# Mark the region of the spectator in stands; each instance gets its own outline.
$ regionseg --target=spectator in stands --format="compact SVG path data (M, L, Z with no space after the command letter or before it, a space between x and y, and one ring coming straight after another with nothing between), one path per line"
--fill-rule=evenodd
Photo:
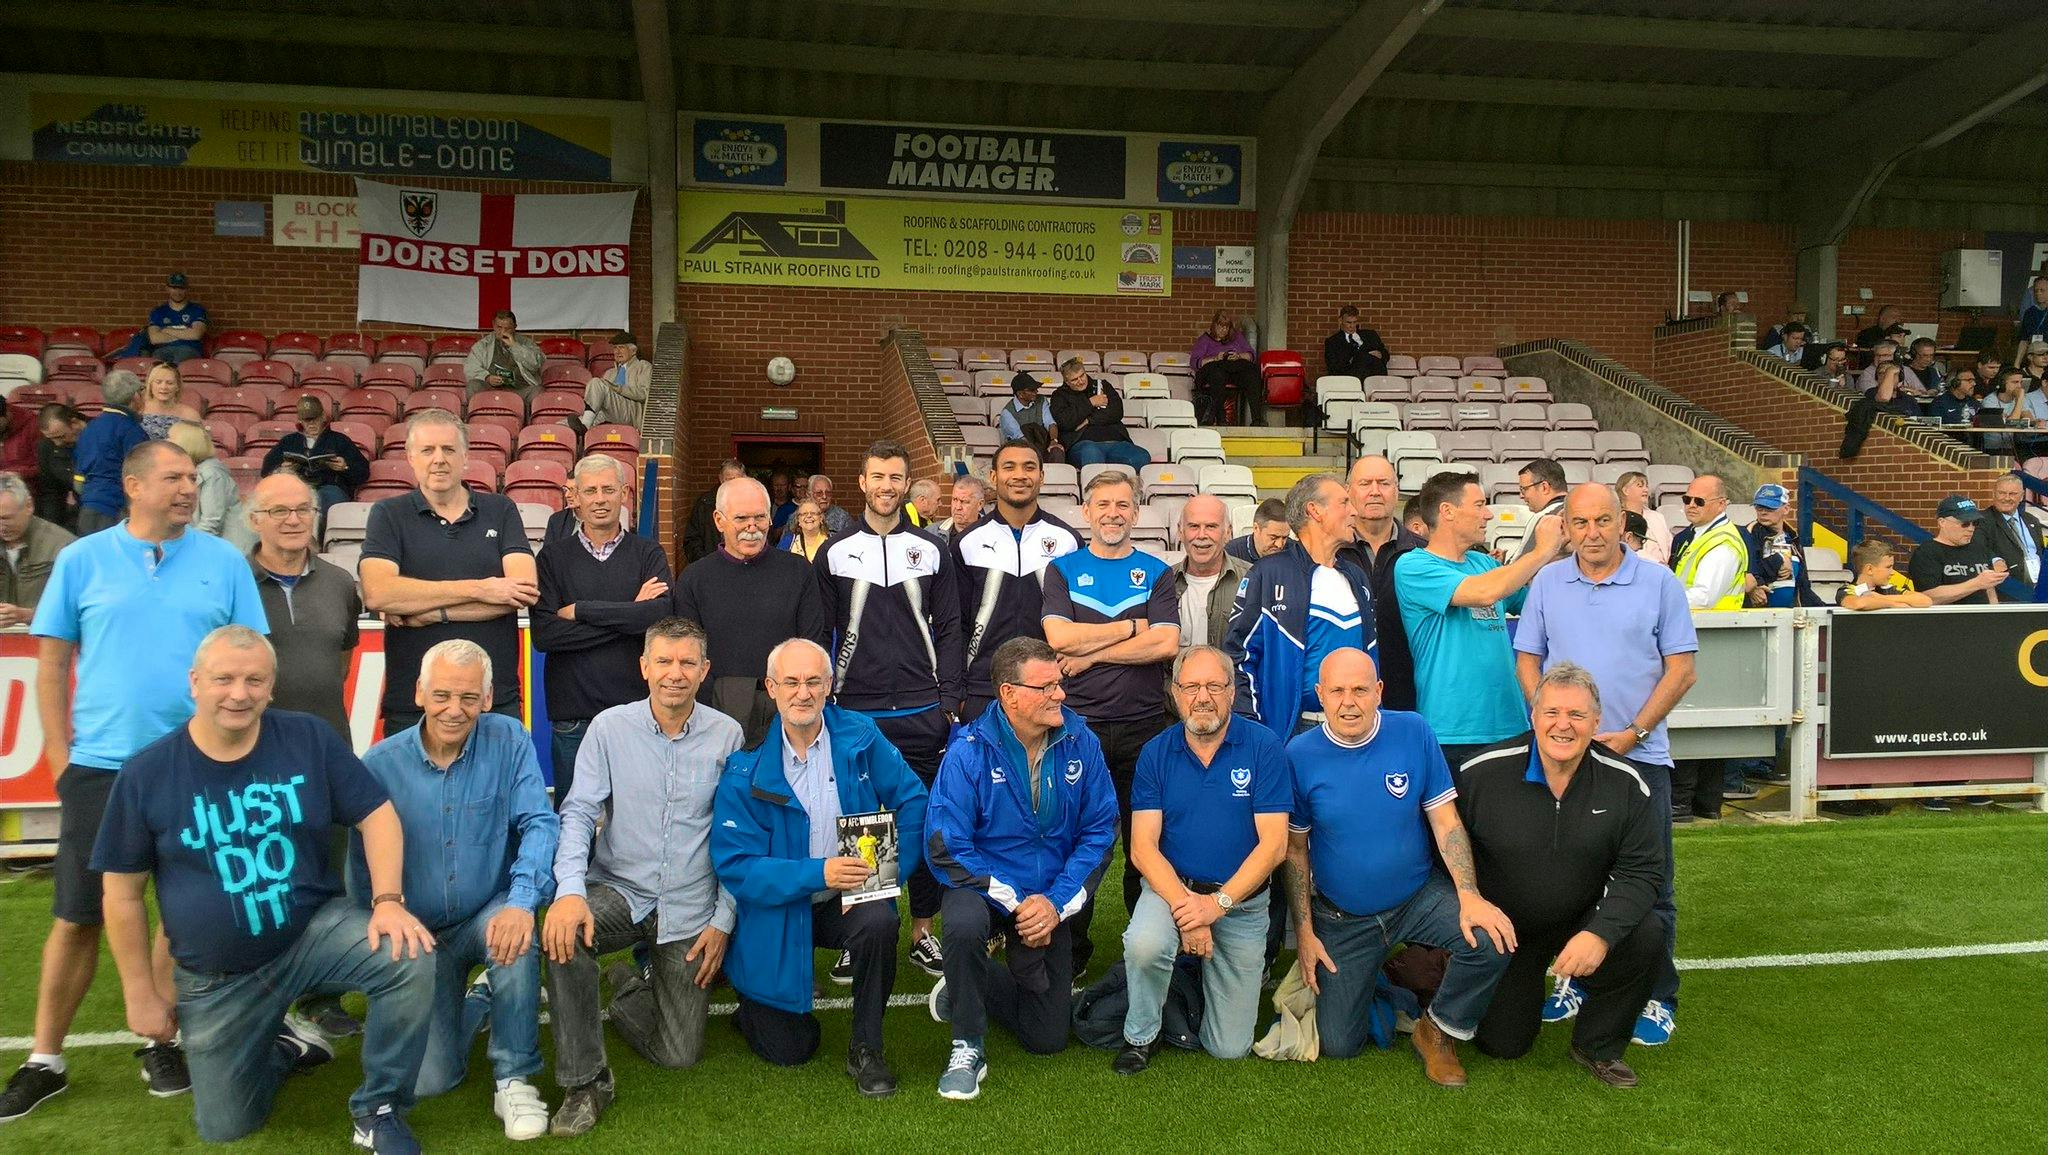
M174 272L166 280L167 299L150 312L143 335L147 343L147 354L172 365L204 356L203 341L208 329L208 315L204 306L190 299L186 274Z
M407 907L402 881L403 835L392 801L332 728L307 715L268 709L276 659L259 631L233 624L212 631L195 653L188 681L197 706L189 721L138 752L115 779L92 865L106 874L108 940L121 975L130 1028L165 1051L182 1035L191 1052L194 1124L206 1142L229 1142L262 1128L283 1079L334 1057L325 1039L284 1019L291 1002L320 988L362 991L371 1006L370 1032L362 1051L363 1081L349 1100L354 1146L379 1151L419 1151L406 1122L428 1036L434 984L434 936ZM355 827L365 849L368 911L344 895L327 851L333 827ZM176 948L175 990L150 952L145 887L153 880L163 929ZM244 889L259 870L266 890Z
M1532 512L1532 524L1547 519L1562 519L1568 486L1561 463L1548 458L1540 458L1529 462L1517 472L1518 490L1522 499ZM1517 560L1537 546L1533 532L1524 535L1513 557L1502 560Z
M1796 307L1789 311L1785 321L1759 333L1756 339L1756 347L1759 351L1770 352L1783 341L1785 326L1796 323L1804 326L1807 320L1807 311L1802 307Z
M1662 513L1650 506L1650 488L1645 473L1638 471L1630 471L1618 477L1614 488L1623 510L1641 517L1645 526L1644 538L1638 552L1655 564L1668 566L1672 539L1671 530Z
M991 487L981 479L970 475L960 475L953 483L949 496L949 517L931 528L943 538L970 529L980 521L986 508ZM1034 489L1033 500L1037 497Z
M1224 424L1226 390L1235 389L1239 394L1241 424L1262 425L1264 413L1264 383L1256 352L1228 309L1218 309L1212 318L1211 326L1194 340L1189 359L1195 370L1194 391L1197 423L1204 426L1215 426Z
M1154 555L1137 550L1129 535L1140 511L1134 476L1109 470L1093 477L1083 492L1082 515L1093 532L1087 546L1053 559L1042 573L1044 637L1058 656L1069 708L1085 719L1098 740L1117 795L1123 839L1128 847L1130 787L1142 747L1170 724L1165 695L1167 667L1178 653L1181 634L1178 596L1167 565ZM1094 947L1087 934L1093 918L1091 908L1076 915L1073 922L1073 975L1084 974ZM1127 914L1139 895L1137 869L1126 861L1123 894Z
M1874 537L1863 540L1850 553L1849 564L1854 577L1853 584L1844 585L1838 591L1836 605L1852 611L1863 611L1893 608L1926 608L1934 603L1927 594L1905 589L1899 581L1894 568L1894 553L1889 543Z
M1978 535L1981 512L1973 500L1953 493L1939 502L1934 536L1915 547L1908 565L1908 577L1919 591L1926 594L1935 605L1995 605L1999 599L1995 589L2008 577L2006 561L1992 551L1989 535Z
M2036 339L2025 347L2025 355L2018 366L2026 377L2029 390L2040 391L2048 380L2048 339Z
M809 477L809 497L819 508L828 534L837 535L855 528L855 519L842 508L833 504L833 482L829 476L821 473Z
M926 825L929 866L944 882L945 974L929 998L933 1015L951 1024L951 1051L937 1090L942 1097L960 1100L976 1098L987 1071L985 1036L990 1017L1008 1028L1028 1053L1051 1054L1065 1049L1071 1029L1075 954L1086 931L1073 923L1091 905L1117 837L1117 799L1099 740L1077 713L1067 707L1060 656L1044 642L1020 636L1004 642L993 655L991 677L999 698L950 747L931 794ZM1009 944L1001 962L990 959L986 942L999 931Z
M536 911L553 893L559 822L549 802L532 741L518 721L488 713L493 673L489 656L474 643L453 638L433 646L423 659L415 696L426 714L418 725L387 736L363 756L364 765L389 796L402 826L415 832L403 855L403 888L414 914L433 934L435 982L425 1050L414 1091L421 1099L444 1094L465 1081L472 1041L487 1019L495 1087L491 1106L509 1141L537 1138L548 1128L548 1108L527 1078L540 1070L540 955L537 948ZM351 890L359 896L374 893L360 843L351 853ZM443 844L432 832L451 829L449 804L461 807L460 838ZM479 994L469 995L471 970L480 966Z
M136 418L152 439L164 439L173 424L179 421L201 421L200 410L184 401L182 381L178 369L172 363L158 363L148 370Z
M1288 542L1290 533L1285 502L1276 498L1267 498L1254 507L1253 524L1247 532L1226 542L1225 553L1251 564L1279 552Z
M763 740L733 755L717 785L709 850L722 884L735 896L735 928L726 972L740 998L734 1022L755 1054L775 1066L799 1066L816 1054L823 1032L813 1009L815 948L840 951L832 976L853 986L853 1035L845 1068L861 1094L875 1099L895 1093L898 1081L884 1058L883 1018L896 982L900 920L895 901L846 902L844 893L865 884L881 863L843 851L839 823L842 816L889 811L895 824L894 866L899 883L906 864L923 858L927 789L871 720L830 704L831 660L822 645L793 637L767 652L765 678L777 710Z
M1038 450L1028 442L1012 441L998 448L991 467L991 488L996 496L995 512L984 521L980 517L982 483L964 476L954 489L955 515L949 546L958 577L964 656L963 700L956 714L964 722L973 722L998 696L989 671L999 642L1021 636L1043 641L1043 572L1054 559L1082 548L1080 537L1064 521L1045 511L1039 502L1044 470ZM963 505L963 485L974 482L968 505Z
M1399 523L1395 515L1398 490L1395 468L1384 456L1367 455L1354 462L1346 481L1353 512L1353 540L1338 546L1338 556L1351 562L1367 575L1375 623L1376 650L1373 655L1382 680L1382 703L1387 709L1415 710L1413 658L1402 623L1393 577L1394 563L1403 553L1426 546L1427 540Z
M701 1056L711 987L721 967L734 924L734 899L715 875L709 849L714 791L729 757L742 747L740 724L697 700L701 682L709 670L706 635L696 623L669 617L647 630L640 664L649 696L604 710L591 724L574 787L561 809L561 833L554 865L556 897L546 916L541 942L552 965L547 974L557 1080L566 1093L550 1128L557 1138L587 1134L614 1099L614 1080L606 1059L604 1033L607 1021L645 1061L662 1068L692 1067ZM607 968L612 1003L601 1007L598 959L643 943L650 954L646 971L622 961Z
M347 436L334 430L328 420L328 405L320 397L309 395L300 397L294 411L297 431L284 435L264 456L261 468L264 477L282 470L296 474L313 486L323 510L336 504L353 500L356 491L368 478L369 465L360 448Z
M13 474L27 482L33 482L39 471L38 441L40 434L36 411L27 406L10 404L0 401L0 471Z
M715 505L717 494L725 482L747 475L745 465L736 458L728 458L721 462L717 484L696 499L684 531L682 546L685 566L711 553L718 547L719 541L715 519Z
M771 472L768 485L771 501L771 532L778 538L783 534L789 520L795 513L798 502L792 491L792 481L788 470L777 469Z
M807 499L799 503L791 519L791 529L783 539L782 548L803 558L807 561L815 561L816 554L831 536L825 527L825 520L816 501Z
M1326 338L1323 348L1325 375L1351 376L1363 378L1385 374L1390 352L1376 331L1361 327L1359 310L1355 305L1347 304L1340 309L1337 332Z
M51 573L58 552L75 539L68 530L34 515L33 497L22 478L12 473L0 473L0 627L23 626L30 622Z
M1050 399L1040 397L1041 381L1029 371L1019 371L1010 383L1014 399L998 411L996 418L998 433L1005 442L1021 440L1034 444L1043 459L1051 456L1060 445L1059 438L1060 426L1053 412Z
M1743 608L1750 564L1748 540L1729 518L1727 481L1715 473L1697 475L1682 500L1689 527L1674 539L1674 570L1685 588L1688 605L1694 610L1735 610ZM1672 772L1673 822L1688 823L1699 817L1719 818L1727 771L1724 759L1677 761Z
M1904 365L1903 387L1923 402L1931 400L1948 389L1947 373L1944 366L1936 360L1937 343L1932 338L1920 337L1910 342L1907 360Z
M1532 581L1514 639L1517 680L1531 705L1542 711L1545 684L1559 669L1576 665L1592 684L1593 740L1605 754L1628 760L1616 768L1637 775L1645 786L1653 820L1654 892L1647 897L1659 915L1656 975L1628 1010L1640 1012L1636 1040L1648 1046L1667 1042L1674 1025L1679 979L1674 963L1676 931L1671 824L1672 769L1666 717L1697 681L1695 657L1700 645L1682 585L1668 569L1629 554L1619 543L1621 507L1610 489L1591 482L1571 490L1564 517L1573 556L1540 572ZM1587 990L1562 977L1543 1016L1554 1021L1577 1014ZM1459 766L1460 778L1502 754L1498 747ZM1510 760L1517 770L1528 766L1526 748Z
M195 462L197 469L197 499L191 527L216 536L246 538L246 527L241 524L238 510L239 492L234 478L214 454L211 436L203 424L181 421L171 427L165 439L183 449ZM246 542L237 541L238 548L245 548Z
M1058 442L1065 446L1067 462L1078 470L1092 464L1109 463L1125 466L1134 476L1151 461L1150 452L1132 442L1123 423L1123 402L1120 392L1107 379L1091 378L1079 358L1071 358L1060 366L1064 384L1050 401L1050 410L1058 425Z
M822 600L814 568L790 552L768 548L768 494L758 481L743 476L722 484L715 512L722 547L687 567L675 584L672 613L705 626L711 673L702 690L704 701L741 724L746 745L751 749L769 733L777 709L767 682L770 651L786 639L805 639L823 646L831 644L832 625ZM646 538L651 553L667 567L657 543Z
M936 528L942 520L950 525L950 518L938 519L940 490L938 482L929 478L921 478L912 482L907 493L904 507L905 515L915 526L930 529L943 540L946 531Z
M1562 538L1562 517L1541 517L1527 534L1533 545L1504 565L1485 552L1486 527L1491 515L1476 473L1439 473L1424 482L1417 509L1431 531L1426 547L1406 552L1395 562L1395 586L1402 619L1414 657L1418 712L1430 723L1448 766L1459 766L1478 749L1519 734L1525 705L1516 679L1506 618L1521 611L1528 582L1557 554Z
M492 331L475 342L465 361L466 392L471 396L485 390L509 390L520 394L529 406L540 391L540 377L545 358L536 342L517 331L517 318L511 310L499 310L493 317Z
M1901 385L1903 368L1893 361L1875 365L1874 384L1869 394L1880 412L1888 412L1904 418L1917 420L1925 415L1925 407Z
M1645 554L1649 532L1648 524L1641 513L1624 510L1622 539L1624 544L1639 554Z
M638 428L649 396L652 378L652 364L639 356L639 341L630 331L620 330L611 337L611 349L615 365L602 375L592 377L586 386L584 394L586 408L582 415L583 428L587 430L600 424L617 423Z
M369 513L359 569L365 607L385 620L386 671L382 709L387 734L417 723L422 715L408 687L416 685L421 658L432 645L454 637L476 642L491 655L495 678L492 710L516 718L522 715L517 614L539 598L534 559L515 503L496 493L473 492L461 481L468 449L465 427L445 410L426 409L412 416L406 431L406 457L419 486L414 491L378 501Z
M1408 498L1403 503L1401 518L1402 525L1412 534L1426 541L1430 532L1429 527L1419 510L1419 493Z
M1236 673L1235 707L1285 740L1322 722L1313 679L1325 656L1348 647L1370 655L1376 651L1377 618L1372 615L1372 593L1366 573L1340 551L1354 539L1354 512L1347 486L1333 474L1314 474L1294 484L1283 506L1296 539L1253 565L1238 594L1224 648Z
M1784 486L1772 483L1760 486L1751 499L1757 518L1751 527L1742 530L1749 554L1749 567L1745 579L1745 600L1748 605L1761 608L1818 607L1826 604L1812 590L1804 548L1799 538L1796 499Z
M35 420L41 435L36 444L37 467L30 479L35 496L36 516L68 530L76 531L78 508L78 494L73 481L75 447L86 424L85 418L69 405L54 402L43 405Z
M2048 275L2036 275L2031 279L2029 294L2021 310L2015 334L2021 352L2025 351L2030 344L2048 341ZM2016 352L2015 361L2019 359L2020 354Z
M1857 376L1857 389L1868 394L1876 387L1879 367L1897 364L1897 345L1889 340L1881 340L1875 345L1870 347L1870 361Z
M937 773L963 693L964 662L959 575L939 540L907 523L899 507L910 473L907 450L895 441L879 440L866 447L858 483L866 504L861 523L851 531L833 536L814 563L836 641L835 704L868 715L927 785ZM910 961L931 976L944 973L940 941L929 931L940 905L939 887L929 870L919 865L905 881L912 919Z
M2018 477L2009 475L1995 482L1991 498L1991 516L1981 519L1979 532L1991 553L2004 561L2008 572L2013 578L2023 581L2030 591L2037 586L2042 575L2042 555L2048 548L2048 533L2041 524L2023 511L2024 488Z
M1816 371L1830 383L1843 388L1855 388L1855 374L1848 369L1846 347L1838 342L1831 342L1822 350Z
M1794 366L1799 366L1804 363L1809 330L1805 324L1793 320L1779 329L1779 341L1767 349L1768 353Z
M246 563L229 544L188 529L196 488L195 466L172 444L142 440L122 464L127 519L58 553L28 631L39 640L36 695L46 761L61 805L53 879L53 923L43 950L34 1035L28 1059L0 1095L0 1120L16 1119L66 1086L62 1044L91 983L100 948L104 860L92 859L115 776L136 754L193 715L192 658L209 632L228 623L265 631L268 624ZM183 1093L191 1086L183 1053L168 1030L155 1032L140 1055L145 1083L159 1097ZM138 1003L153 971L156 996L165 1004L175 1002L168 946L159 932L153 957L132 972L123 956L124 983ZM165 801L191 798L166 790ZM146 870L124 862L114 869Z
M1716 295L1714 306L1714 316L1719 317L1734 316L1739 314L1741 305L1740 294L1735 291L1724 291Z
M352 733L344 701L344 684L358 639L362 606L353 575L315 556L314 528L318 513L312 489L296 475L280 474L260 480L248 498L247 520L258 542L247 559L272 630L271 641L279 657L272 703L278 708L308 713L327 721L345 740Z
M633 700L646 689L639 662L646 631L671 612L670 569L666 553L653 538L627 533L620 518L628 480L623 462L606 454L590 454L577 461L571 483L576 491L577 526L570 539L543 550L534 561L538 596L530 611L531 645L548 656L545 674L556 807L565 802L572 787L579 751L594 718L609 708ZM752 605L756 615L778 603L741 598L730 605ZM724 619L740 623L753 615L730 613Z
M1928 408L1928 416L1946 425L1974 425L1980 408L1978 397L1978 382L1973 367L1965 367L1958 370L1947 381L1945 390L1933 399ZM1967 443L1976 444L1968 438L1960 438Z
M1995 395L1998 383L2004 365L1996 351L1988 349L1980 353L1974 367L1980 398Z
M1224 551L1230 528L1229 511L1220 498L1210 494L1199 494L1188 499L1181 509L1177 536L1183 550L1183 558L1172 567L1171 574L1179 608L1182 656L1197 646L1222 647L1232 622L1231 610L1239 588L1251 568L1251 564Z
M1880 307L1873 323L1857 333L1855 342L1858 347L1872 351L1874 357L1878 354L1880 345L1886 341L1888 332L1898 324L1901 313L1899 306L1888 304ZM1888 359L1895 351L1883 355Z

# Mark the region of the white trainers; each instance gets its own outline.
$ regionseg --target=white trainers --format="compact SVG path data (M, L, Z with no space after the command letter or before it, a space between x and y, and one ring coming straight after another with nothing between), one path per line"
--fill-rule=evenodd
M507 1080L495 1093L493 1100L493 1113L503 1121L506 1139L517 1141L533 1139L546 1133L549 1123L548 1108L537 1090L524 1079Z

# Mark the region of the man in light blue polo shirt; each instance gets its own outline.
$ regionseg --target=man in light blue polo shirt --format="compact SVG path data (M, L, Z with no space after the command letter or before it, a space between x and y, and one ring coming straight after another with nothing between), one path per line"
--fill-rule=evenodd
M1666 919L1666 955L1635 1035L1637 1043L1656 1046L1670 1038L1679 980L1674 964L1676 911L1673 896L1671 837L1671 758L1665 718L1696 681L1694 656L1699 646L1684 586L1670 569L1644 561L1620 542L1622 512L1612 488L1590 482L1572 489L1566 504L1564 521L1575 556L1548 566L1532 581L1514 640L1517 678L1532 702L1541 674L1560 662L1573 662L1591 672L1599 689L1602 716L1594 740L1633 763L1648 786L1662 830L1665 869L1654 909ZM1561 980L1544 1012L1549 1022L1575 1015L1583 995L1569 980Z
M1263 725L1234 721L1232 667L1221 649L1199 644L1182 653L1172 665L1171 688L1182 724L1153 738L1139 753L1132 790L1132 856L1144 880L1124 938L1129 999L1115 1073L1134 1074L1145 1069L1158 1046L1162 1014L1177 956L1184 952L1201 958L1205 1010L1199 1035L1204 1049L1216 1058L1239 1059L1250 1049L1258 1012L1271 898L1268 882L1285 855L1293 778L1281 739Z
M20 1116L67 1084L61 1046L95 973L101 934L101 876L88 867L115 774L134 753L187 721L195 710L188 675L200 642L216 627L235 623L267 634L269 625L247 561L231 544L188 528L198 499L196 465L184 451L165 441L149 441L128 452L121 468L128 519L76 542L58 555L29 630L39 641L37 687L46 765L54 775L62 808L54 877L53 927L44 950L34 1040L29 1058L0 1096L0 1122ZM139 1052L148 1089L159 1097L187 1092L190 1083L181 1049L174 1043L146 1046ZM159 929L153 959L159 992L174 1002L168 945ZM77 657L75 695L71 676L74 653Z

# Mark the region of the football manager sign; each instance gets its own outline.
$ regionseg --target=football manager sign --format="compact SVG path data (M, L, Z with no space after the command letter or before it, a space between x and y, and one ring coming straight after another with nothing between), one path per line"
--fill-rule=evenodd
M1829 620L1827 755L1835 757L2048 752L2048 606L1956 607L1857 613L1839 610Z
M819 183L826 188L942 193L957 192L1034 198L1043 197L1120 201L1125 198L1125 138L1118 135L1089 134L824 121L819 127Z
M359 178L359 320L472 330L489 329L495 312L510 309L528 329L626 328L630 281L630 230L636 192L570 195L495 194L392 185Z

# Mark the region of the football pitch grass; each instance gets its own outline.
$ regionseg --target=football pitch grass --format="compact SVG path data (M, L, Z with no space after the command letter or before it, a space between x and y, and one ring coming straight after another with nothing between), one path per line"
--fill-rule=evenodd
M980 1100L955 1104L934 1094L949 1035L919 1004L889 1011L888 1054L903 1087L890 1101L860 1100L842 1069L849 1013L825 1009L821 1053L804 1069L774 1070L750 1055L726 1016L711 1021L703 1063L687 1072L654 1070L608 1033L619 1098L594 1133L570 1143L589 1150L706 1152L1271 1150L1684 1151L2023 1151L2048 1145L2048 956L2037 946L2014 953L1853 963L1810 959L1687 970L1673 1043L1628 1052L1643 1081L1637 1091L1608 1091L1566 1059L1567 1027L1547 1027L1530 1057L1503 1064L1462 1048L1472 1085L1460 1092L1430 1086L1405 1041L1394 1051L1322 1063L1224 1062L1173 1050L1135 1079L1111 1074L1108 1053L1075 1045L1059 1057L1026 1057L1000 1030L990 1033L990 1071ZM1716 961L2048 940L2048 816L1961 811L1789 827L1701 827L1678 832L1681 959ZM71 1089L19 1122L0 1126L0 1151L28 1153L144 1152L199 1147L187 1098L149 1099L126 1046L103 1041L70 1049ZM346 1149L346 1098L360 1076L351 1040L332 1064L286 1085L269 1126L235 1150L294 1152ZM0 1036L16 1048L32 1028L36 960L48 922L49 881L32 873L0 883ZM412 1125L428 1151L489 1151L509 1146L490 1110L488 1065L479 1041L465 1086L415 1109ZM121 1031L124 1017L111 960L106 960L75 1029L85 1034ZM1110 886L1097 924L1097 967L1119 955L1120 909ZM930 980L904 963L898 996L927 991ZM544 1073L535 1079L552 1108L561 1092ZM19 1049L0 1052L8 1071L23 1057Z

